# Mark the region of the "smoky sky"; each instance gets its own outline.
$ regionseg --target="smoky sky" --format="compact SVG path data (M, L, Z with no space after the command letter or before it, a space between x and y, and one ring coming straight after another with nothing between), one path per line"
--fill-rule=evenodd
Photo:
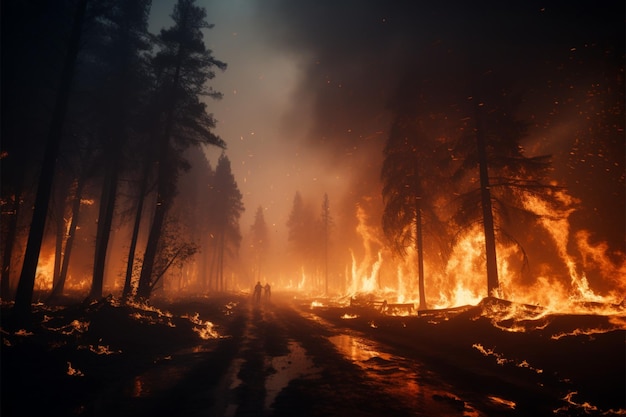
M320 164L341 164L355 151L370 152L371 156L351 160L359 163L351 168L361 172L352 187L355 194L372 188L378 179L380 152L394 110L419 96L427 106L445 108L481 92L492 84L504 85L523 97L523 116L531 121L529 151L553 154L557 180L572 189L577 198L582 198L590 212L581 215L581 227L594 228L600 238L608 238L618 250L623 247L624 219L624 143L623 139L624 3L620 1L599 2L585 1L569 2L503 1L453 2L329 0L311 1L270 0L259 2L256 17L261 23L263 34L275 48L300 56L301 76L286 123L299 123L300 115L308 111L312 119L307 139L311 151L323 154ZM584 121L595 117L610 127L608 132L585 134L590 129ZM600 87L593 98L594 85ZM308 103L311 109L305 109L301 103Z
M350 129L366 129L367 121L375 118L392 105L396 94L406 87L415 88L415 95L427 90L436 91L457 90L459 98L476 88L477 74L495 72L521 88L540 88L540 74L553 70L550 66L566 60L571 49L596 44L624 51L624 2L562 2L554 5L537 2L452 2L328 0L309 1L271 0L260 2L259 12L268 33L277 45L308 55L301 87L302 93L315 95L315 132L319 138Z
M494 86L504 86L522 97L519 117L531 124L524 145L529 155L553 155L554 179L582 203L572 217L574 228L589 229L595 240L608 240L612 247L623 251L626 228L626 207L624 175L624 72L625 6L623 1L574 1L552 2L526 1L469 1L271 0L199 0L215 27L207 33L206 41L218 59L226 61L230 67L211 82L225 97L219 102L207 103L218 122L217 131L227 143L229 156L246 205L242 229L246 230L258 205L267 209L265 218L279 230L283 229L296 190L318 207L323 193L328 192L338 226L353 227L355 205L367 200L380 209L382 151L395 111L412 102L419 101L422 113L455 109L454 117L463 118L468 98ZM153 0L153 29L166 26L172 3L164 0ZM380 224L380 212L370 211L372 225ZM209 150L214 160L220 152Z

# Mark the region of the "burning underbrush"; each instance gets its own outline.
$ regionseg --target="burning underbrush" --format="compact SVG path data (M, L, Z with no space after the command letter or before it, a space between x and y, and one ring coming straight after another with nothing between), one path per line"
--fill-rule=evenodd
M39 410L40 404L50 404L50 410L57 411L62 415L77 415L90 414L94 410L86 410L82 404L92 404L94 393L107 386L121 386L129 375L138 375L157 364L170 360L178 352L199 350L217 344L223 327L228 325L231 310L237 306L232 301L219 299L175 300L155 300L154 304L124 303L113 296L92 302L75 303L64 306L34 305L31 323L26 329L14 326L12 320L12 304L5 303L2 307L2 415L35 415L23 410ZM36 395L38 400L30 404L21 403L16 399ZM68 411L68 404L75 408Z
M626 339L626 310L623 304L584 303L577 313L558 313L539 306L522 304L491 297L485 298L477 304L444 309L422 310L398 314L384 310L379 298L371 294L350 296L349 302L319 300L305 307L316 315L336 326L361 332L368 337L397 348L399 355L429 360L443 372L465 379L469 390L473 384L498 380L503 383L485 387L499 398L521 398L526 395L548 403L554 415L626 415L626 389L624 348Z

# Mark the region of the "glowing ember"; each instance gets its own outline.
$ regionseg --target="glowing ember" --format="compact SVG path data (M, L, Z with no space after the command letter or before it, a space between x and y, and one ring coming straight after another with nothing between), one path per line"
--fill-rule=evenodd
M204 340L215 338L219 338L219 334L217 332L214 328L214 324L209 321L204 321L199 318L199 313L196 313L192 316L183 316L183 318L187 318L191 322L197 326L192 329Z
M496 352L492 349L488 349L484 347L480 343L476 343L471 346L487 357L492 356L496 359L496 363L502 366L506 364L512 364L518 367L522 368L526 368L535 372L538 374L544 373L542 369L534 368L525 360L520 361L522 362L516 363L513 360L507 359L501 354Z
M593 411L598 411L598 407L594 406L587 402L580 404L573 401L573 397L579 393L575 391L567 394L563 399L565 401L570 405L580 409L585 413L583 414L588 414ZM553 411L556 413L560 411L569 411L569 407L563 407ZM617 414L623 414L625 413L619 412L614 413Z
M47 330L58 332L65 335L71 335L75 333L83 333L87 331L91 322L82 322L78 320L73 320L72 322L64 326L57 328L48 327Z
M596 328L594 329L576 329L570 332L556 334L551 336L551 339L558 340L562 338L567 337L586 335L602 334L612 330L617 330L615 329L610 329Z
M476 349L485 356L494 356L496 359L496 363L499 365L503 365L508 362L507 361L507 360L503 358L501 354L496 353L494 350L484 348L480 343L476 343L471 346Z
M78 349L88 349L92 352L98 355L103 355L120 354L123 352L119 350L115 351L111 350L109 346L97 345L89 345L87 346L79 346Z
M233 313L234 309L238 304L237 302L231 301L225 305L225 309L227 309L224 311L225 315L230 315Z
M127 304L128 306L133 307L137 309L155 313L159 316L166 317L173 317L172 313L165 311L163 311L155 307L148 304L136 302L137 301L128 301Z
M504 405L512 409L515 409L516 405L516 403L512 401L504 399L494 396L489 396L488 398L493 402L499 404Z
M142 322L146 322L150 324L163 324L169 327L176 327L171 321L168 317L164 319L163 317L157 317L147 314L143 314L139 312L132 313L130 316L135 319Z
M542 369L538 369L531 366L530 365L526 360L524 360L516 365L521 368L525 368L530 369L534 371L539 374L543 373L543 371Z
M67 375L71 376L75 376L80 377L84 376L84 375L80 370L73 368L71 363L69 362L67 362L68 367L67 374Z

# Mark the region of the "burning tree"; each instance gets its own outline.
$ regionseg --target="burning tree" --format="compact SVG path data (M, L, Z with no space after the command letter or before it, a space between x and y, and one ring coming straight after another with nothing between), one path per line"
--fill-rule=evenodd
M496 250L496 242L516 246L524 267L527 261L523 243L519 238L519 224L524 224L526 229L535 225L540 213L531 209L528 202L531 197L537 197L556 209L554 213L562 212L567 201L558 197L559 187L546 181L551 165L548 155L527 156L520 143L526 134L527 124L515 117L521 99L505 89L498 89L495 83L483 89L484 102L470 97L469 107L462 106L455 93L435 95L428 85L407 83L406 88L395 97L393 110L395 116L384 151L384 160L381 175L383 182L383 230L395 253L405 256L409 248L414 248L416 256L421 309L426 308L424 276L424 259L432 260L427 266L450 264L453 249L468 230L481 223L487 274L487 295L501 297ZM431 255L425 256L424 246L432 245Z
M328 294L328 263L329 259L328 253L330 237L330 233L334 223L332 217L330 213L330 205L328 195L329 194L325 193L323 199L321 209L321 217L320 215L322 238L323 251L324 269L324 282L325 294Z
M454 160L460 161L453 177L457 184L462 186L457 210L453 218L455 224L462 229L466 229L478 222L482 223L485 237L485 251L487 275L487 292L489 296L501 296L497 265L496 240L512 242L518 246L525 259L523 247L507 228L521 222L535 220L539 215L528 209L524 202L530 196L538 196L555 207L562 205L554 192L560 188L545 182L550 166L550 155L527 157L520 143L526 134L527 124L514 116L520 99L504 89L491 93L483 102L473 97L474 107L474 124L467 135L463 136L453 149Z
M310 273L316 269L317 259L317 238L319 229L313 209L304 200L300 192L296 192L293 200L292 207L287 222L289 248L296 275L300 274L304 280L306 273Z
M436 187L437 179L441 180L437 163L440 158L438 154L443 149L431 127L427 127L425 120L420 120L420 116L411 112L399 112L392 125L384 151L384 160L382 170L384 208L382 222L383 230L395 252L404 256L408 247L413 246L417 254L417 260L419 295L419 309L426 309L424 274L424 249L423 238L425 223L432 229L440 229L438 217L434 207L440 187ZM429 115L431 120L436 117Z

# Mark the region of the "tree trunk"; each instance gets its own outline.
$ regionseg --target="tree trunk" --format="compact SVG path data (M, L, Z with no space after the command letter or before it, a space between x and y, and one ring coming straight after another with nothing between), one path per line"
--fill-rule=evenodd
M142 179L138 196L138 200L129 250L126 269L125 282L123 290L123 298L127 300L130 296L132 291L132 276L134 265L135 252L139 234L144 202L145 202L146 194L148 186L148 180L150 167L151 163L147 160Z
M488 292L488 296L496 296L499 289L499 285L496 250L495 239L494 222L491 201L489 177L488 176L488 169L486 145L484 135L481 124L481 116L477 108L476 122L477 128L476 134L479 162L481 197L485 242Z
M61 268L63 257L63 247L65 239L65 233L66 227L64 215L65 213L65 205L68 195L69 185L66 181L67 176L61 175L57 176L58 181L57 185L55 210L54 217L56 229L55 250L52 289L59 283Z
M122 159L122 147L127 141L127 123L130 92L132 88L131 84L132 58L135 51L130 41L132 28L128 20L124 20L123 24L120 30L123 48L118 52L122 55L121 73L115 94L116 100L111 106L112 116L110 122L111 127L105 134L110 141L106 150L108 169L105 175L102 193L95 246L94 265L90 298L101 298L102 294L106 265L106 261L117 197L118 181Z
M85 179L79 179L77 184L72 206L72 218L67 239L65 243L65 248L58 282L54 286L50 298L61 296L63 294L69 268L69 263L74 242L79 218L80 209L83 187L84 189Z
M93 299L98 299L102 297L103 286L107 251L111 233L111 229L114 213L117 190L118 168L116 153L118 149L111 149L113 155L104 180L101 197L99 210L97 232L95 244L95 248L94 263L91 289L89 297Z
M12 255L17 233L18 217L20 210L20 205L21 193L23 182L23 175L18 181L18 186L15 193L13 203L13 208L9 217L9 221L7 227L7 233L5 237L4 245L2 270L0 280L0 297L3 301L7 301L11 299L11 293L10 278Z
M159 146L157 161L158 165L157 176L157 204L148 239L138 286L137 297L144 299L148 299L150 295L152 287L152 273L167 210L171 202L173 195L173 191L168 190L169 186L168 181L168 155L170 151L170 138L174 123L174 112L176 104L176 89L179 83L182 63L183 50L182 45L179 44L175 71L172 82L172 88L170 93L164 129L164 133ZM174 171L177 169L172 167Z
M78 4L74 19L62 73L61 80L53 114L40 174L34 208L22 270L18 284L14 308L17 320L24 322L29 318L31 311L31 305L37 266L43 238L49 202L51 193L57 158L62 137L76 61L79 52L82 27L86 8L87 0L81 0Z
M422 220L421 205L420 203L421 197L415 197L416 211L416 244L418 268L419 305L418 310L423 310L427 309L425 297L425 286L423 254Z
M150 297L153 285L152 280L154 265L157 253L158 245L160 241L169 202L169 196L161 196L159 192L160 197L157 202L154 216L150 230L145 252L137 290L137 296L139 299L146 300Z
M168 162L168 154L170 149L169 140L171 130L172 116L170 115L164 136L160 145L157 175L157 197L156 206L150 229L138 285L137 295L140 299L147 300L150 296L153 287L152 276L158 248L161 238L166 216L174 195L174 186L172 182L171 172L173 168Z

